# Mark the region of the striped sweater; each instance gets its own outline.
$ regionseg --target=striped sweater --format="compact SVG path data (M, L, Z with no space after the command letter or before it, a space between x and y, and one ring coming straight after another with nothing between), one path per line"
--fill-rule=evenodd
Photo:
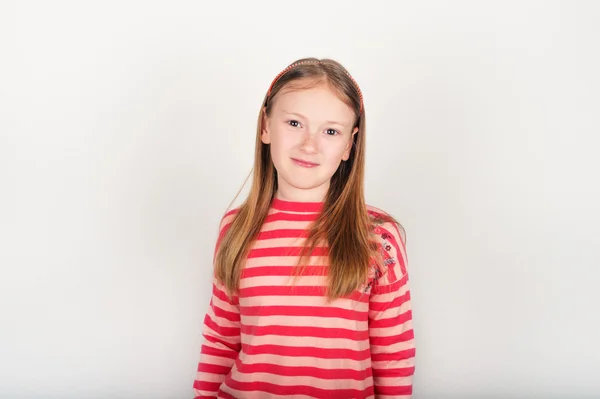
M251 399L288 398L304 399L313 398L343 399L354 398L370 398L383 399L411 397L415 350L405 244L395 224L388 223L379 225L375 228L384 258L383 264L373 268L368 282L353 294L328 304L322 293L326 284L327 248L319 248L314 252L304 273L291 285L293 273L310 222L316 219L323 203L289 202L275 199L259 235L249 251L242 273L239 294L229 299L222 285L215 279L210 304L204 320L203 340L197 374L193 385L196 398ZM234 210L224 216L221 226L220 239L236 215ZM369 212L372 216L382 212L369 207Z

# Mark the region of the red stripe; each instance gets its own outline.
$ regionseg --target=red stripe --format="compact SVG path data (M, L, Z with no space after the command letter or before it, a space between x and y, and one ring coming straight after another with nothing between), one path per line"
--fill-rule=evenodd
M213 304L212 309L214 313L217 317L223 318L232 322L239 322L240 320L240 315L239 313L227 311Z
M286 326L253 326L243 325L240 331L244 334L255 336L260 336L271 335L293 337L299 337L334 338L344 338L350 340L361 341L369 338L369 330L352 330L339 328L321 327L312 327L296 326L292 327Z
M273 209L298 212L319 212L322 208L325 202L300 202L288 201L282 200L278 198L273 198L271 205Z
M401 279L396 281L393 283L386 285L374 285L372 291L372 295L379 294L387 294L396 292L403 286L408 283L408 275L404 275Z
M198 372L213 374L217 374L224 375L228 374L231 369L231 367L230 367L219 365L204 363L199 363L198 368Z
M259 287L240 288L240 297L272 296L323 296L325 292L325 287L321 286L257 286ZM361 302L368 302L369 297L360 292L356 291L345 298Z
M279 229L275 230L265 231L259 233L256 240L261 240L281 238L304 238L308 237L308 230L304 229Z
M234 296L230 298L227 294L227 293L221 290L214 284L213 285L213 295L214 295L221 300L233 306L237 306L239 304L239 300L238 296Z
M221 326L214 322L208 313L207 313L204 320L204 324L210 328L218 334L222 336L226 336L231 337L240 335L240 328L236 327L227 327Z
M278 385L265 382L239 382L233 379L227 379L227 385L232 388L241 391L257 391L261 393L265 393L279 395L305 395L323 399L338 398L362 398L370 396L374 394L373 385L363 390L351 389L335 389L331 390L302 385Z
M351 310L333 307L311 306L248 306L246 307L242 307L241 312L242 316L294 316L298 317L303 316L334 318L339 318L356 321L368 321L368 311L362 311Z
M201 353L207 355L226 358L230 359L234 359L238 356L238 352L237 351L229 350L224 350L211 347L206 345L202 345L201 349Z
M409 349L392 353L376 353L372 354L371 359L372 357L372 362L385 361L399 361L414 358L416 351L414 347Z
M234 214L237 214L239 212L239 208L234 208L236 209L233 209L229 211L224 215L223 219L225 219L225 218Z
M216 392L219 388L221 384L218 382L211 382L195 380L193 386L194 389L199 390L211 392ZM201 397L203 396L198 396Z
M257 373L266 373L280 376L293 377L305 376L333 380L346 379L360 381L368 380L372 375L371 367L364 370L340 369L326 369L315 367L274 365L269 363L264 363L244 364L238 359L236 362L236 367L239 372L244 374Z
M398 368L386 368L384 369L372 368L373 375L377 378L378 377L409 377L413 375L415 371L415 367L413 365L412 367Z
M218 393L217 399L238 399L228 393L221 390L219 390ZM209 398L212 399L214 399L214 397Z
M414 330L411 329L400 334L391 336L379 337L378 336L370 338L370 342L372 346L387 346L395 344L401 342L405 342L409 341L414 338Z
M403 295L399 295L390 302L377 302L375 299L370 302L369 310L372 311L379 312L384 311L391 308L395 308L400 306L405 303L410 301L410 291L406 291Z
M294 346L272 345L254 345L242 344L242 349L245 354L250 355L266 354L273 355L293 357L312 357L318 359L339 359L359 361L368 360L371 356L370 349L358 351L349 349L335 348L327 348Z
M262 276L293 276L295 271L298 266L258 266L256 267L245 267L242 271L241 278L257 277ZM306 266L303 271L302 276L325 276L328 269L328 266Z
M228 348L233 351L238 352L240 351L240 345L239 341L234 343L209 335L204 335L205 339L209 342L211 342Z
M269 223L277 221L299 221L312 222L316 220L319 214L297 214L291 213L279 212L275 213L266 216L264 223Z
M395 327L400 325L412 319L412 312L413 311L409 310L405 312L394 317L383 319L378 319L370 321L370 328L380 328Z
M247 297L266 296L281 296L292 295L292 286L257 286L259 287L240 288L240 296L247 298ZM294 286L293 294L297 296L323 296L325 291L324 286Z
M287 257L291 256L296 257L300 256L305 249L302 247L269 247L265 248L259 248L250 250L248 254L248 258L273 257ZM310 255L313 256L327 256L329 251L327 247L316 247Z
M404 395L404 396L412 394L412 384L407 386L379 386L375 387L375 393L378 395L401 396Z
M219 390L218 394L217 399L238 399L228 393L221 390ZM214 397L209 398L212 399L214 399Z

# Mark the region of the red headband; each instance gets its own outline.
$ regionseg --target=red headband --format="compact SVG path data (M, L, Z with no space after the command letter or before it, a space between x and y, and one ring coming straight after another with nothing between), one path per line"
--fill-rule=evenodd
M321 61L308 60L304 61L300 61L290 65L282 71L275 77L270 86L267 93L267 97L270 96L272 88L277 81L286 73L295 67L299 65L306 64L321 64ZM344 70L347 75L352 81L359 95L360 101L360 113L362 113L363 107L363 97L362 92L359 87L357 83L354 79L348 72Z

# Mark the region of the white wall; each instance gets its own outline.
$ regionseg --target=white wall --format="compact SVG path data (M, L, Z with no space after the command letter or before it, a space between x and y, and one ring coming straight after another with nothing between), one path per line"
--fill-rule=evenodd
M308 1L298 2L115 1L111 2L41 1L2 2L0 6L0 398L189 398L199 353L201 324L208 303L212 252L219 219L251 167L257 112L270 80L290 61L303 56L332 57L346 65L364 90L368 124L367 201L396 215L407 229L417 343L415 398L567 398L600 396L599 292L600 235L599 182L600 3L593 1L475 1L367 2Z

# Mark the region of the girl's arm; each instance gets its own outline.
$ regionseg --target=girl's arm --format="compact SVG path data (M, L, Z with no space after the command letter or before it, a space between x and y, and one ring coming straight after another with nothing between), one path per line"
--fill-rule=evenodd
M213 293L209 308L204 320L203 334L204 342L201 348L201 353L196 380L194 382L195 399L206 398L216 398L220 387L233 365L241 348L240 337L240 323L239 308L237 304L237 299L230 300L219 283L215 282L213 286Z
M209 307L204 319L203 332L204 341L202 346L196 379L193 384L195 399L216 398L220 387L233 366L241 348L240 327L240 318L239 305L237 296L228 297L224 286L216 278L213 279L212 294ZM215 254L221 240L231 220L231 215L227 213L221 224L219 237L215 250Z
M375 395L377 399L410 398L412 394L412 381L414 373L415 348L408 274L406 269L407 261L405 242L395 224L386 223L376 229L381 239L382 251L384 255L380 273L376 274L371 293L369 311L369 325Z

